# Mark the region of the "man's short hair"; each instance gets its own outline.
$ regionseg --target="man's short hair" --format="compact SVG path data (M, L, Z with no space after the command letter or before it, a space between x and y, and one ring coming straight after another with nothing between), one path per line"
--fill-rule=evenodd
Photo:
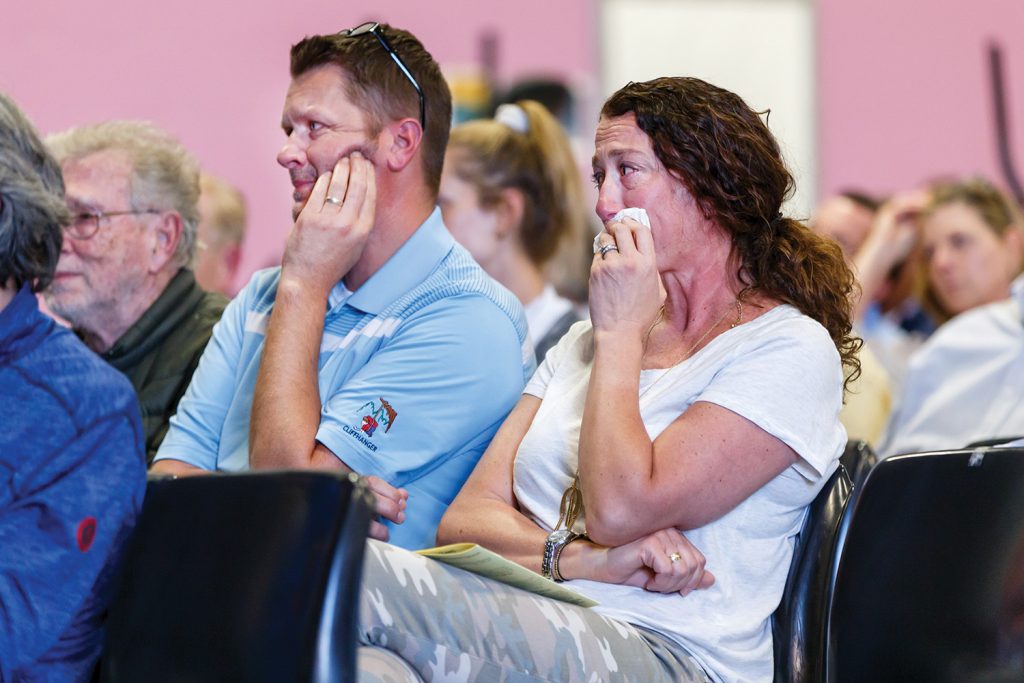
M207 198L206 205L209 209L208 223L216 237L218 245L237 245L243 242L247 220L247 212L245 198L238 189L216 176L203 172L200 177L201 196Z
M193 156L173 137L149 122L137 121L110 121L76 128L46 137L47 144L61 165L100 152L113 151L125 154L131 163L130 190L132 209L138 210L155 209L176 211L180 216L184 227L175 255L175 262L182 266L190 264L194 258L196 232L198 223L199 167Z
M342 68L348 77L346 83L348 97L366 112L371 135L378 134L386 122L408 117L419 118L419 96L410 82L377 39L368 33L352 37L337 33L306 37L291 48L291 77L296 78L317 67L332 64ZM421 87L424 96L426 128L423 133L422 156L427 183L433 194L437 194L451 124L452 110L451 93L437 63L416 37L407 31L381 23L380 30Z
M853 189L846 189L839 192L838 195L850 201L856 205L869 211L873 214L877 212L886 199L881 199L861 190Z
M51 281L60 256L64 226L71 220L64 199L64 184L59 164L47 150L30 122L9 97L0 92L0 287L11 281L17 289L27 282L34 292L42 291Z

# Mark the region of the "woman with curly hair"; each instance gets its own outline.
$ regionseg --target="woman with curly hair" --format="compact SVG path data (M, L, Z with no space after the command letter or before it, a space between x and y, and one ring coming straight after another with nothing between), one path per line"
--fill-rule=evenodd
M624 86L603 105L592 166L599 193L596 209L605 226L596 245L590 285L591 321L578 323L550 352L438 528L438 542L476 542L599 603L584 609L527 593L371 541L362 604L363 643L386 648L425 678L458 670L462 680L772 680L773 662L770 617L778 605L806 509L836 467L847 438L838 420L845 377L856 377L858 340L851 335L853 277L838 247L780 212L793 184L775 140L759 116L735 94L694 78L664 78ZM368 650L364 668L381 659L379 650ZM620 218L624 208L649 221Z

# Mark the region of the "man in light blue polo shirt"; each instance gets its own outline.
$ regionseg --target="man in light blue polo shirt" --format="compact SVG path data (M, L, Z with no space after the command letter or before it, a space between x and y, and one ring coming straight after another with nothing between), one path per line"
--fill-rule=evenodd
M383 25L369 24L333 35L308 37L291 49L292 83L285 101L282 124L287 140L277 159L289 171L294 189L296 223L287 241L282 267L259 272L225 311L159 451L153 470L177 473L254 468L343 468L368 476L383 521L370 534L411 549L433 545L436 525L517 398L535 365L526 341L526 323L517 299L490 279L447 232L435 203L451 116L451 96L436 63L412 34Z

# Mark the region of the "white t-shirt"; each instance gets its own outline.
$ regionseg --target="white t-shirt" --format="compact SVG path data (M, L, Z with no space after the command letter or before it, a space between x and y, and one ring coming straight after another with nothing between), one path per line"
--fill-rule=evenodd
M720 519L685 534L707 559L707 569L717 577L713 587L684 596L646 592L640 588L580 580L565 585L598 601L599 613L659 632L677 642L696 657L714 679L726 681L771 681L774 672L770 619L780 600L792 555L794 541L804 519L806 508L835 468L847 438L838 418L842 400L843 377L839 355L825 328L790 306L781 306L718 336L692 357L668 370L643 370L640 383L642 419L653 440L696 400L715 403L744 417L793 448L801 459ZM578 322L551 352L523 391L544 399L518 451L514 467L514 492L522 511L547 530L557 523L559 502L576 471L580 428L593 357L593 335L591 323Z
M911 359L901 396L887 428L887 434L879 451L883 458L896 454L961 448L971 442L1002 437L1010 438L1024 434L1024 403L1021 399L1024 385L1024 275L1014 280L1011 298L964 312L942 325Z

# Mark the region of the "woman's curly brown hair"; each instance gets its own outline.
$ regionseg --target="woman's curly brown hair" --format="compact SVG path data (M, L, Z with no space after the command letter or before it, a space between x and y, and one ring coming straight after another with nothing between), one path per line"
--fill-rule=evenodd
M853 298L857 290L856 279L836 244L815 234L799 221L781 216L782 202L793 192L793 179L782 159L777 141L757 114L738 95L695 78L667 77L627 85L607 99L600 114L604 119L634 113L638 127L648 135L658 159L688 188L707 218L726 230L731 236L743 293L756 292L793 306L826 327L845 365L846 387L861 374L857 353L863 342L852 334Z

